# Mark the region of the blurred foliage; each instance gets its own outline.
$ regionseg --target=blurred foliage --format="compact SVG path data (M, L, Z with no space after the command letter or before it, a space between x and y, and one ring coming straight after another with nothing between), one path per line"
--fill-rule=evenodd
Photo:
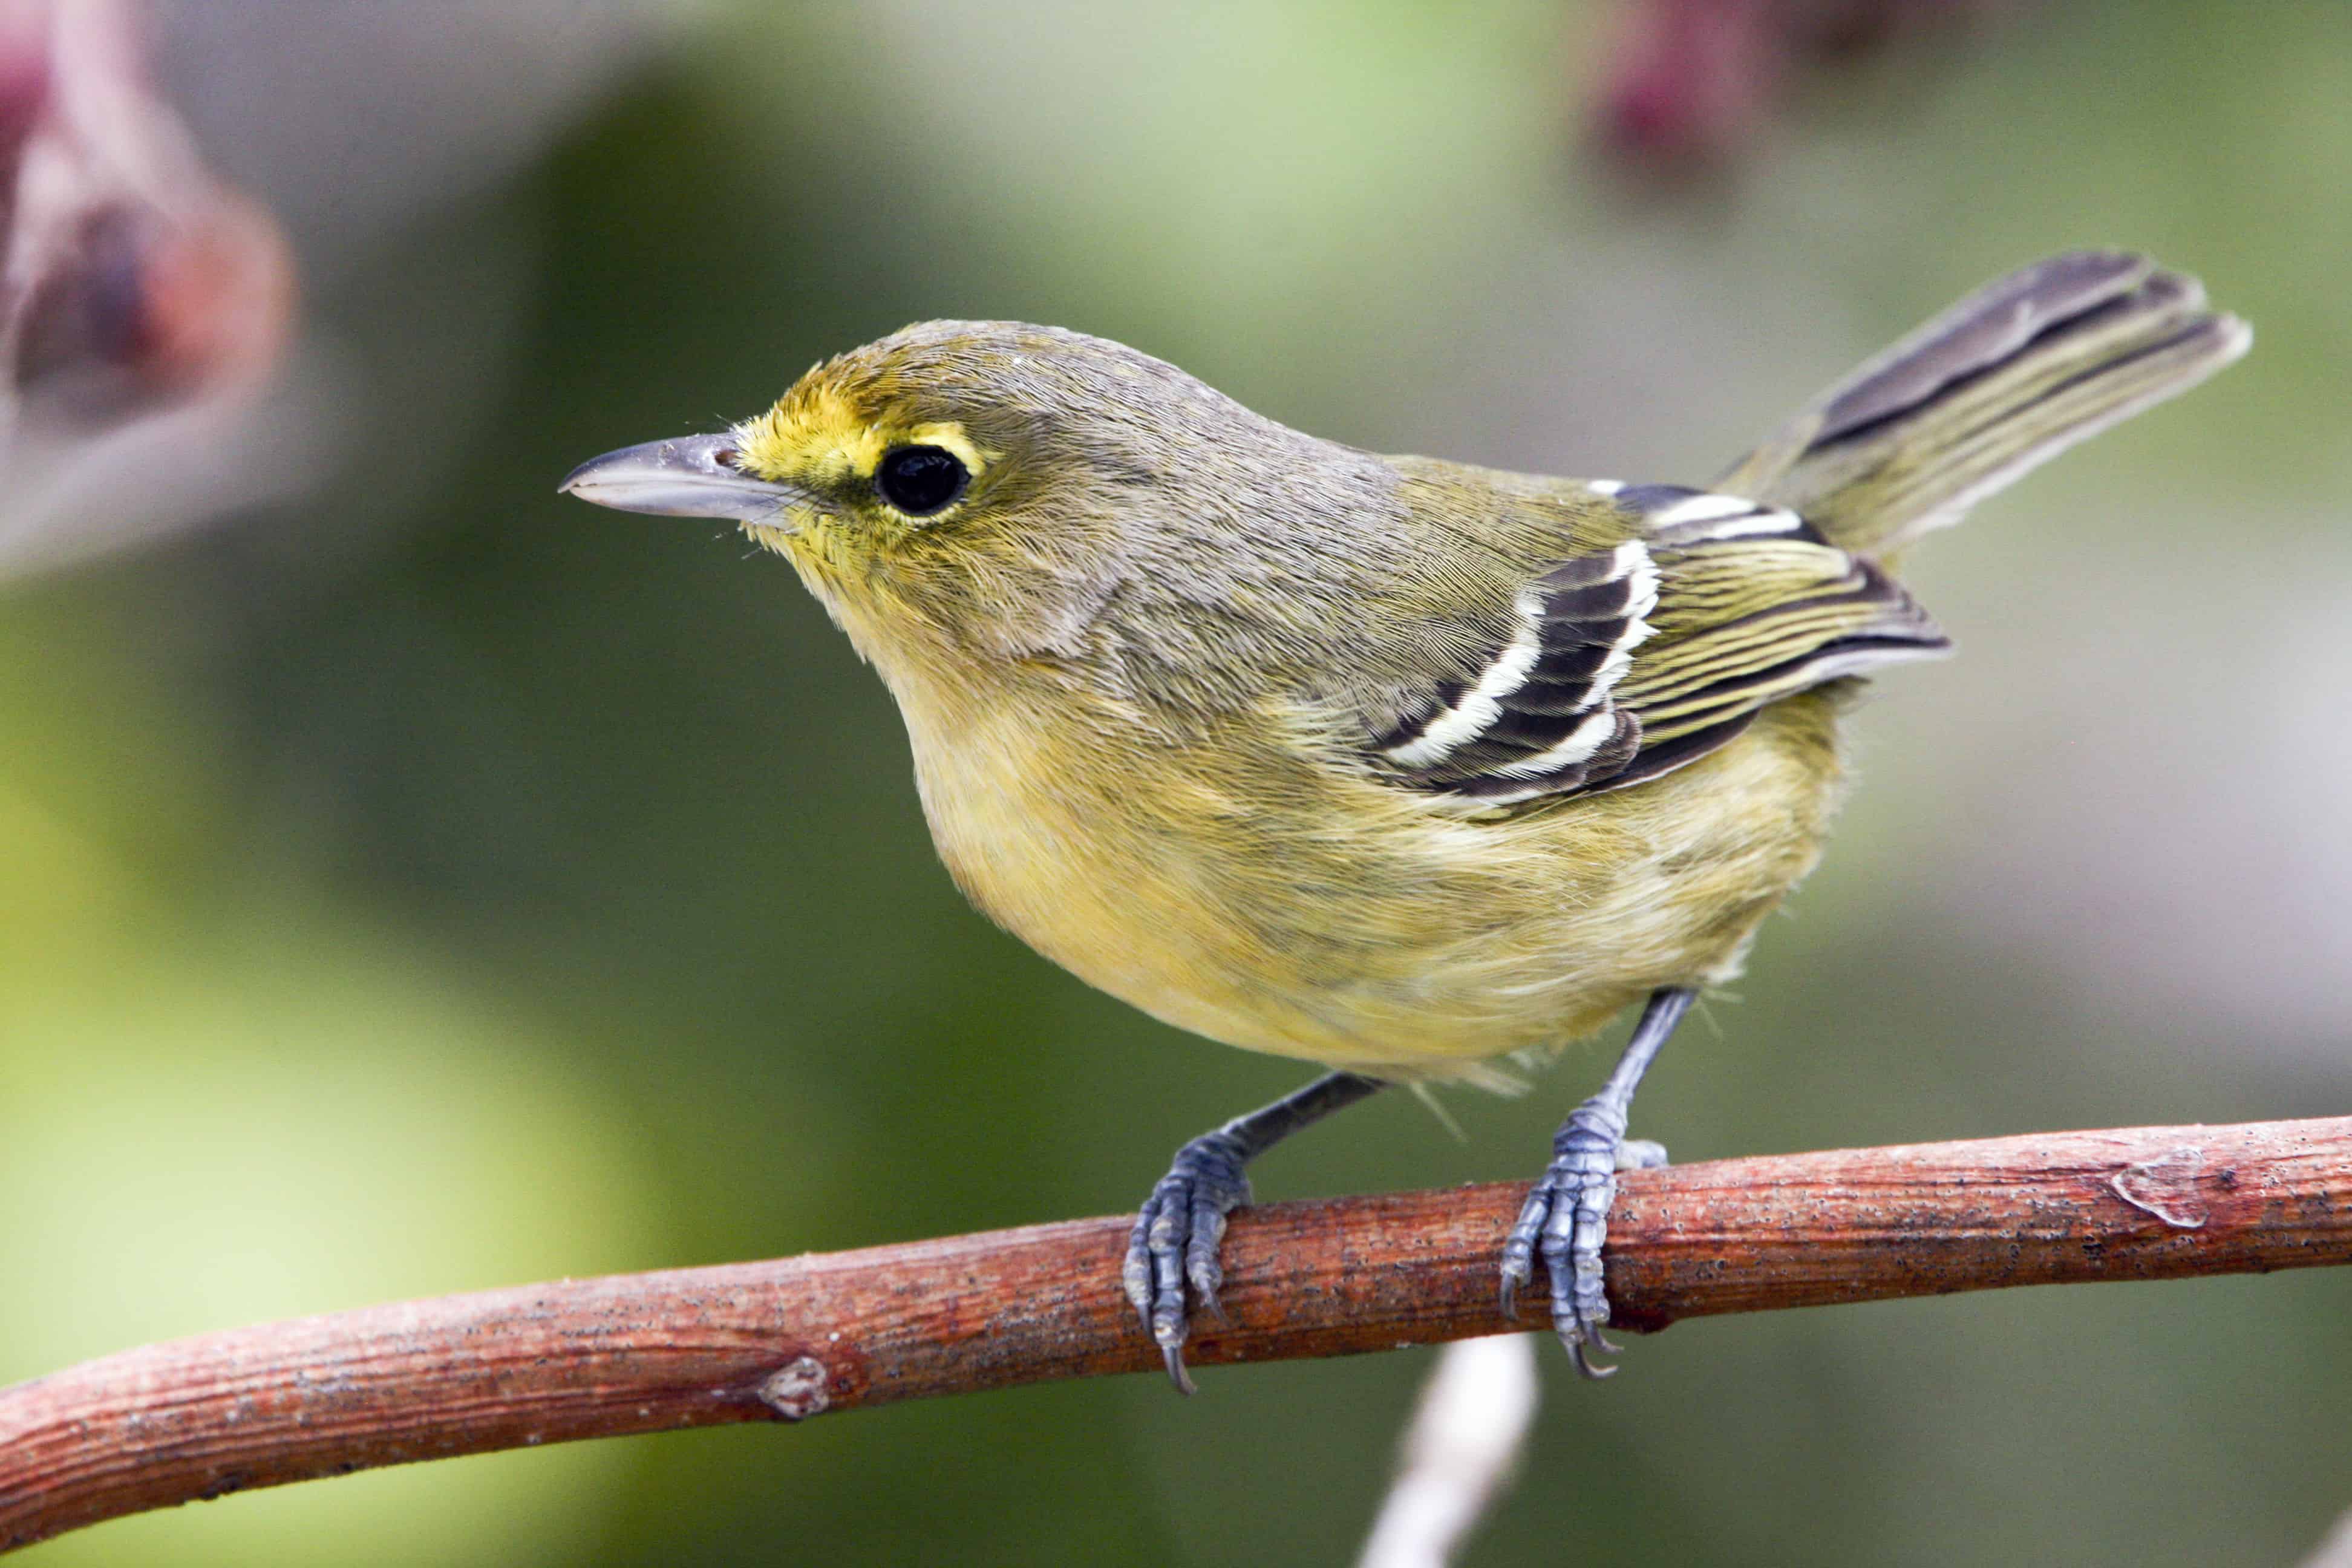
M2283 1024L2210 964L2065 913L2093 895L2038 856L2085 759L2107 758L2179 819L2115 798L2089 838L2158 823L2151 872L2278 831L2261 768L2173 803L2174 754L2271 711L2241 683L2290 611L2341 673L2352 579L2342 265L2352 247L2352 12L2333 5L2047 5L1951 60L1857 79L1774 132L1738 181L1650 197L1579 158L1575 130L1604 17L1551 5L723 8L719 9L522 178L418 221L325 290L314 323L374 390L330 489L213 535L0 598L0 1379L171 1333L539 1277L765 1256L1108 1211L1139 1200L1181 1139L1298 1080L1298 1068L1190 1040L1087 991L969 913L931 857L889 702L779 563L703 524L637 520L558 501L552 483L582 457L752 411L816 357L927 315L1032 317L1130 339L1283 419L1344 440L1538 469L1696 480L1842 367L1982 279L2070 243L2139 244L2202 276L2263 333L2252 361L2187 401L2088 447L1921 556L1912 578L1967 645L1956 664L1889 678L1862 722L1868 776L1826 868L1652 1079L1636 1126L1686 1157L2074 1126L2318 1114L2344 1108L2352 1005L2321 998ZM1473 1563L2290 1563L2352 1498L2352 1279L2297 1275L2157 1287L2049 1290L1702 1323L1636 1346L1606 1389L1552 1374L1525 1479L1473 1548ZM1189 1404L1147 1378L424 1467L111 1525L35 1551L29 1563L1342 1562L1373 1513L1421 1355L1217 1372ZM1450 1095L1459 1142L1408 1099L1368 1106L1265 1160L1258 1188L1280 1195L1529 1175L1600 1057L1581 1049L1522 1101ZM2346 941L2342 882L2318 881L2312 921L2267 944L2281 965ZM2202 920L2260 921L2285 880L2194 899Z

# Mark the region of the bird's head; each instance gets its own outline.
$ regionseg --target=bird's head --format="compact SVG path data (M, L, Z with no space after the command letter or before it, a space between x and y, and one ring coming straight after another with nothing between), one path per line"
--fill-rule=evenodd
M813 367L772 408L722 433L648 443L592 459L565 479L563 491L602 505L646 512L732 519L760 543L786 556L866 653L889 670L896 651L1019 656L1066 651L1142 551L1171 534L1214 524L1217 461L1289 435L1171 366L1118 343L1057 329L1007 322L933 321L917 325Z

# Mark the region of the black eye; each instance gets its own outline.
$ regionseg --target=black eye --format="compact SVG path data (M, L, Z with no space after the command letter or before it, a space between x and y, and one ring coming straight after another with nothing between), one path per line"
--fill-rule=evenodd
M880 496L897 510L910 516L927 516L943 510L964 493L971 474L957 456L937 446L918 445L896 447L885 454L876 472L875 484Z

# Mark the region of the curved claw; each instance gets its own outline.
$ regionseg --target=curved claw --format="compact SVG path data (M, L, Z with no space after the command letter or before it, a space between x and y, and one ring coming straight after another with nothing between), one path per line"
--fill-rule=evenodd
M1198 1392L1196 1386L1191 1378L1184 1360L1181 1339L1161 1344L1163 1360L1171 1383L1179 1394L1189 1396Z
M1616 1374L1620 1369L1617 1365L1595 1362L1589 1353L1589 1347L1583 1343L1577 1343L1570 1348L1576 1370L1584 1377L1592 1381L1602 1381ZM1593 1338L1602 1348L1614 1353L1618 1347L1599 1339L1597 1333Z
M1505 1318L1517 1318L1517 1290L1532 1283L1534 1258L1553 1204L1549 1172L1546 1178L1538 1181L1529 1192L1506 1241L1501 1268L1500 1307Z

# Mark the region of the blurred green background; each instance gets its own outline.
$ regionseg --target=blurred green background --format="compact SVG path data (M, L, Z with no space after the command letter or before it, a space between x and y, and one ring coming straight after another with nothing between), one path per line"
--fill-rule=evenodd
M2198 273L2261 333L2244 366L2063 461L1921 553L1909 575L1964 657L1887 677L1859 722L1863 783L1826 866L1652 1077L1635 1126L1685 1158L2063 1128L2336 1113L2352 1091L2352 10L2335 4L2031 5L1939 58L1900 57L1815 84L1727 170L1662 185L1579 141L1612 16L1560 4L769 7L744 2L673 26L509 174L457 180L352 239L333 195L285 201L313 274L310 324L349 397L322 486L212 531L0 592L0 1381L163 1336L496 1283L835 1248L1129 1207L1182 1139L1300 1080L1300 1068L1190 1039L1087 991L966 910L930 853L892 707L780 563L704 522L630 518L558 500L554 481L585 456L753 412L814 359L927 316L1027 317L1135 342L1283 420L1355 444L1550 471L1699 481L1832 376L1979 280L2069 244L2132 244ZM1617 1382L1580 1386L1556 1355L1523 1478L1470 1548L1472 1563L2292 1563L2352 1497L2352 1274L2029 1291L1696 1323L1632 1345ZM34 1550L27 1563L1319 1563L1348 1560L1381 1499L1425 1353L1205 1373L1193 1402L1145 1377L416 1467L115 1523ZM1606 1053L1579 1048L1522 1100L1450 1094L1459 1142L1409 1098L1372 1103L1267 1157L1257 1187L1281 1196L1529 1176ZM274 164L237 139L267 106L219 112L214 155L268 198Z

